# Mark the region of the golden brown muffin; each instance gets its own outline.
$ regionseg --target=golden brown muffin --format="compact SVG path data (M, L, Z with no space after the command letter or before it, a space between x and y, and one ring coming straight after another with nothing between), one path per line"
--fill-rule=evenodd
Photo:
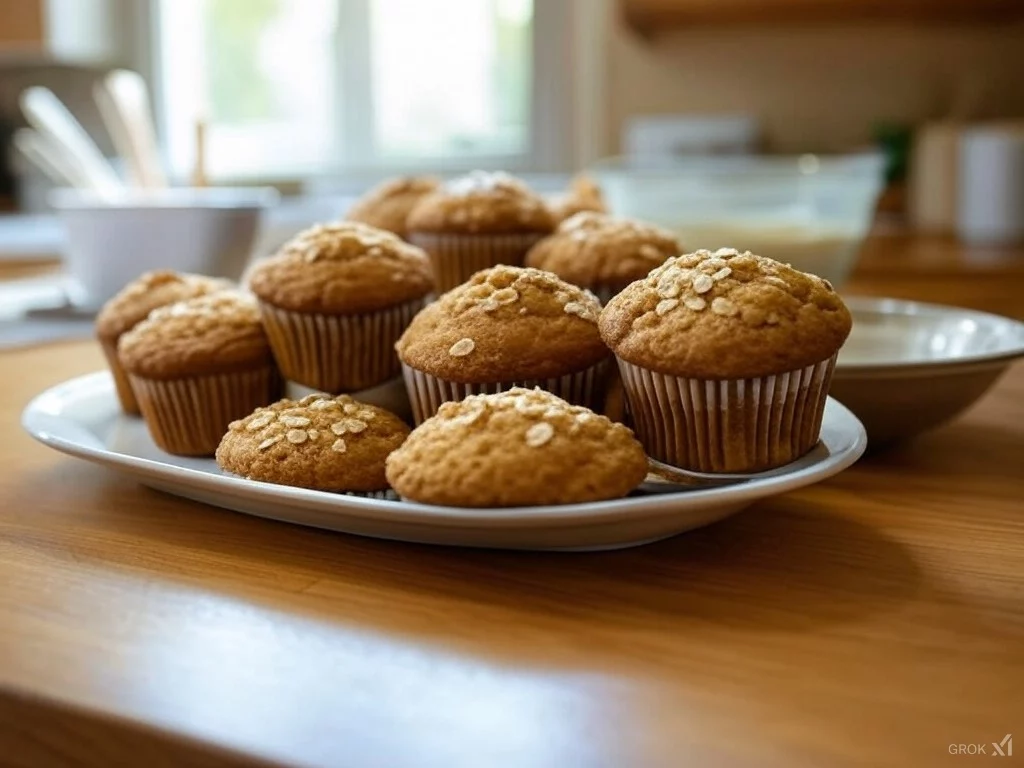
M257 306L250 296L234 291L223 291L216 294L199 297L154 310L147 319L122 336L118 347L120 360L129 373L151 379L168 379L245 370L272 363L267 337L263 330Z
M549 208L557 221L561 222L580 212L589 211L601 213L608 212L600 187L588 176L581 174L573 177L568 191L549 199Z
M534 269L500 266L476 274L470 281L444 295L419 313L395 346L403 363L452 382L498 382L557 377L596 364L609 355L595 325L601 307L593 296L549 273Z
M540 386L575 403L596 409L601 408L609 353L595 327L600 305L594 296L545 272L531 269L501 266L475 274L470 281L446 294L419 313L396 345L416 424L433 414L443 401L460 399L469 394L500 391L515 386Z
M506 174L476 172L449 182L419 202L410 214L407 224L409 240L427 251L432 260L438 291L447 291L466 281L476 272L500 264L521 266L527 252L534 243L553 230L555 222L544 201L521 182Z
M704 250L670 259L644 279L633 283L612 300L601 314L600 329L605 342L620 358L644 368L673 375L710 379L736 379L777 374L813 365L834 355L848 337L852 322L849 312L829 282L770 259L727 248L713 252Z
M593 295L540 270L502 266L479 272L469 282L449 292L419 313L396 345L416 423L432 415L442 402L481 392L496 392L517 385L540 386L579 404L600 408L609 353L601 340L595 324L601 306Z
M250 286L257 296L276 359L286 378L310 388L334 393L367 389L397 376L400 368L392 346L433 289L432 268L426 253L393 234L354 221L311 227L286 244L279 253L256 266L250 276Z
M194 274L182 274L165 270L147 272L128 284L102 308L96 319L96 333L113 375L118 396L123 410L130 414L139 414L138 404L128 382L127 374L120 364L117 354L117 344L120 336L146 318L154 309L180 301L227 289L232 285L228 281Z
M403 443L410 429L395 415L382 408L361 403L346 395L334 397L324 394L311 394L297 401L286 399L258 409L243 419L231 423L216 452L217 464L225 471L254 480L325 491L346 492L370 492L386 489L385 466L385 458Z
M555 222L543 199L531 190L521 181L505 173L475 171L446 183L420 201L409 214L407 229L411 232L459 233L472 234L548 233L553 230Z
M437 414L415 429L406 442L387 458L387 479L403 498L423 503L461 507L507 507L580 503L620 498L638 486L647 474L647 460L642 448L628 428L540 389L515 388L499 394L476 395L442 405Z
M602 336L616 354L630 413L649 456L679 467L709 472L753 472L792 462L811 449L817 441L836 355L851 329L851 315L827 281L766 258L722 248L716 252L702 251L673 258L621 292L604 308L599 323Z
M224 291L155 309L147 318L121 337L117 350L155 443L166 452L183 455L212 455L229 422L276 398L281 385L255 300L235 291Z
M605 302L630 283L646 277L650 271L671 257L680 255L682 248L675 235L657 226L632 220L612 217L602 213L584 212L575 215L563 222L554 233L535 245L526 256L526 265L549 271L576 285L590 289Z
M375 311L423 298L434 288L429 260L422 250L405 242L392 233L356 222L339 222L315 226L300 233L282 247L279 252L256 265L249 276L250 288L261 301L279 308L296 312L349 315Z
M355 202L345 216L348 221L359 222L385 230L404 238L407 232L406 221L411 211L424 196L436 190L441 181L435 177L427 176L407 176L388 180L373 188Z

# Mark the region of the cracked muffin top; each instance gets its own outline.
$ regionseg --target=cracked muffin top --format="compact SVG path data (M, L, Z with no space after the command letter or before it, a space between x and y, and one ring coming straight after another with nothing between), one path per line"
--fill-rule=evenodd
M562 222L554 233L533 246L526 258L527 266L550 271L567 281L580 286L595 289L606 287L619 290L634 281L646 277L651 270L682 252L682 247L674 234L658 226L629 219L618 218L595 212L581 212Z
M387 477L393 488L404 498L424 503L463 507L501 507L577 503L623 497L643 481L648 471L644 450L628 428L540 389L514 388L502 393L470 396L461 401L443 403L437 414L415 429L405 443L387 458Z
M376 311L421 298L430 292L434 285L432 268L428 257L421 249L405 242L393 233L356 222L340 222L315 226L300 233L273 255L253 267L249 280L250 289L262 300L278 308L292 311L341 315Z
M265 407L258 408L249 416L231 423L216 452L216 460L223 470L249 479L327 491L377 491L387 488L384 466L385 458L407 438L410 429L396 416L383 408L362 403L346 395L333 396L315 393L298 400L284 399Z
M506 173L476 171L447 182L418 202L409 215L407 226L408 232L456 234L514 234L549 233L554 229L555 219L542 198L517 179Z
M432 376L455 382L482 383L530 380L557 377L582 370L610 356L595 325L601 306L592 294L549 273L534 269L499 266L475 274L469 281L453 289L419 312L395 346L400 359L408 365Z
M839 350L851 330L851 314L828 281L771 259L727 248L713 252L702 250L670 259L642 280L633 283L611 300L603 310L598 324L603 339L617 356L629 363L667 375L712 379L733 379L774 375L826 361Z

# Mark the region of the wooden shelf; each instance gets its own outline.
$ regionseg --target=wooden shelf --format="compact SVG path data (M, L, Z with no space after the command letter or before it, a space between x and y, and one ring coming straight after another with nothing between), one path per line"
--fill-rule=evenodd
M645 36L651 36L678 27L718 24L748 24L792 22L911 21L920 23L991 22L1024 18L1024 1L1020 0L620 0L625 18L632 27Z
M20 48L41 46L44 38L42 0L0 0L0 47L9 46Z

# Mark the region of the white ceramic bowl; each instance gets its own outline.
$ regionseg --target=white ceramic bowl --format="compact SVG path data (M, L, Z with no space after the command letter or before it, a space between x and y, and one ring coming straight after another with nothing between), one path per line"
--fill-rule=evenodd
M1024 356L1024 323L1005 317L959 308L890 299L846 298L854 320L852 332L839 355L830 394L851 409L865 425L872 448L906 439L951 420L979 399L1017 358Z
M883 184L883 158L875 153L840 156L805 155L798 157L742 156L665 159L613 158L597 162L590 171L604 190L610 209L616 214L650 221L677 232L686 249L732 247L770 257L841 284L853 269L860 246L872 222L876 203Z
M278 194L271 188L174 188L165 190L131 191L113 200L105 200L92 193L69 189L55 190L50 197L66 232L65 267L71 281L72 301L81 308L97 309L128 282L148 270L165 268L238 280L242 274L256 240L263 211L277 202Z

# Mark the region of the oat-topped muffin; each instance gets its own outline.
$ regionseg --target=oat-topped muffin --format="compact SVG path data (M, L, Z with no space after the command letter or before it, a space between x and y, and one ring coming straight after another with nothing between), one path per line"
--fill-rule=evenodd
M398 375L400 369L392 347L434 287L430 261L424 252L389 232L355 222L342 222L310 228L289 241L277 254L255 266L250 276L250 287L258 297L275 356L286 378L317 390L335 393L370 388Z
M705 471L739 472L766 469L793 461L816 444L834 361L851 328L851 314L827 281L770 259L729 249L714 252L700 251L673 258L621 292L604 309L599 322L601 335L617 356L636 430L650 455L673 465Z
M447 293L419 313L396 344L417 423L434 413L441 403L474 393L500 391L516 385L541 386L582 405L598 408L603 389L603 372L609 355L595 324L601 306L593 295L544 271L501 265L475 274L470 281Z
M353 204L345 216L346 220L359 222L385 230L404 238L407 234L406 221L410 212L423 197L436 190L440 182L436 177L426 176L406 176L388 180L371 189Z
M531 232L548 233L554 228L554 221L543 200L521 181L506 173L475 171L463 176L450 180L421 201L410 213L408 227L410 231L443 233L500 234Z
M415 429L406 442L387 459L387 479L403 498L423 503L463 507L500 507L579 503L623 497L643 481L648 470L644 451L628 428L544 391L516 388L498 394L476 395L442 405L437 414Z
M212 455L228 423L272 400L279 394L280 381L254 299L234 291L224 291L159 308L119 339L118 356L127 373L154 442L166 452L182 455Z
M574 177L571 182L568 191L549 199L549 208L557 221L562 222L580 212L587 211L603 213L607 211L602 192L599 186L588 176L581 174Z
M152 310L176 302L227 289L232 285L225 280L190 274L183 274L165 270L147 272L128 284L102 308L96 319L96 333L114 378L117 394L123 410L130 414L139 414L138 404L129 384L127 375L117 359L117 344L120 336L146 318Z
M674 234L654 225L592 212L583 212L575 215L560 224L556 232L535 245L527 255L526 262L528 266L553 272L566 281L589 289L605 302L631 282L641 279L667 259L680 254L683 248Z
M297 401L285 399L258 409L243 419L231 423L216 452L217 462L223 470L250 479L317 490L343 492L371 492L386 489L384 463L387 456L404 442L410 430L398 417L382 408L361 403L346 395L334 397L324 394L312 394Z
M525 254L534 243L554 229L555 221L544 200L520 181L507 174L477 171L448 182L419 202L409 215L407 226L410 241L424 248L433 259L439 290L444 291L462 283L477 271L499 264L522 265Z

